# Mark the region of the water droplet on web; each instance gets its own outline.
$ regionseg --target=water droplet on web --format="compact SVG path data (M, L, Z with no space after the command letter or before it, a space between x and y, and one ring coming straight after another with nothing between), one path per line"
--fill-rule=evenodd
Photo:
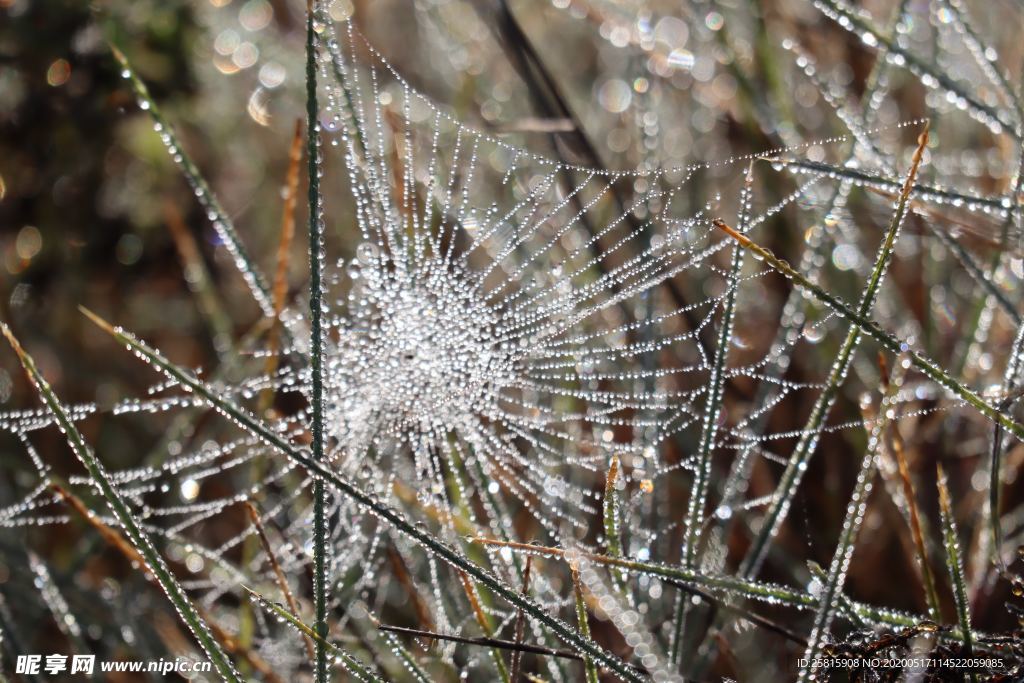
M805 327L803 333L804 338L809 342L813 344L816 344L825 338L825 328L823 324L819 322L820 323L811 324Z

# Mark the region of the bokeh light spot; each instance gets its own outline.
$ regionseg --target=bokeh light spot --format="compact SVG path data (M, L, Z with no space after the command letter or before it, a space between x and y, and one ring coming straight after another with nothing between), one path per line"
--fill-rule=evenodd
M63 59L56 59L49 67L47 71L47 82L50 86L57 87L64 85L70 77L71 73L71 67L67 60Z

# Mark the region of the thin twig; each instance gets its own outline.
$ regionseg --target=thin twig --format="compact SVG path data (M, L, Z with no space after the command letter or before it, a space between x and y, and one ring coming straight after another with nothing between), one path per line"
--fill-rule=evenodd
M289 608L297 618L299 614L299 607L270 543L260 518L259 513L254 503L250 501L245 501L246 508L264 551L273 570L279 587L287 603ZM305 640L307 651L311 659L315 659L315 650L312 640L306 635Z

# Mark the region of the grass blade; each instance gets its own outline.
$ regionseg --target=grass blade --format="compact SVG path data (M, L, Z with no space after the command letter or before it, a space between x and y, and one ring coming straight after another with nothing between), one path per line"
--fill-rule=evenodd
M168 199L163 204L164 221L168 228L179 254L183 272L196 296L199 311L205 318L210 331L212 343L220 361L227 360L233 337L232 320L224 308L194 237L188 228L176 204Z
M777 584L730 575L706 573L679 566L640 561L624 558L613 558L597 554L577 552L579 556L596 563L621 568L631 573L658 577L672 584L680 583L698 587L713 594L722 593L801 610L815 609L819 604L818 598L804 591ZM917 626L928 618L918 615L874 606L849 600L848 604L852 614L865 623L873 625L904 628ZM542 557L553 557L564 558L566 550L546 546L484 538L474 538L474 542L508 548ZM953 633L944 635L953 641L963 641L963 635Z
M687 510L684 549L684 561L687 566L694 566L699 557L700 536L703 523L703 515L711 477L711 458L718 429L724 394L724 370L731 342L740 272L743 262L743 249L733 248L729 277L731 284L726 298L721 325L718 336L702 426L702 433L697 455L697 466ZM744 187L740 197L739 231L745 233L753 178L753 162L746 172ZM673 649L673 657L675 661L679 642Z
M836 604L842 612L842 616L847 619L856 627L862 629L870 627L860 616L857 612L851 601L843 592L839 591L835 595ZM808 560L808 568L812 577L824 586L828 577L828 572L815 562ZM804 641L805 647L808 641Z
M938 490L947 568L950 574L960 631L963 637L963 657L970 659L973 647L968 599L963 560L945 473L940 463L937 463ZM977 679L972 673L972 681Z
M939 0L939 4L947 10L957 31L980 69L998 91L1001 98L1012 107L1018 123L1024 123L1024 105L1013 87L1009 82L999 64L998 60L986 53L986 46L976 31L969 18L968 9L961 0Z
M846 206L853 184L848 180L841 180L832 190L821 211L822 222L811 227L805 236L806 246L801 253L799 269L813 280L817 278L823 270L831 240L825 226L829 219ZM788 349L791 341L799 338L807 321L807 302L799 288L793 288L787 295L771 348ZM861 130L871 127L876 112L872 106L873 99L887 88L886 80L887 68L885 53L880 52L867 78L862 96L859 115L854 113L846 127L855 130L848 124L857 121ZM724 484L721 505L730 510L737 506L746 488L745 482L751 475L755 442L751 441L734 459ZM712 538L718 548L723 547L736 520L731 514L726 521L716 515L712 529ZM784 377L793 359L793 349L772 355L769 367L773 377ZM890 36L894 34L906 11L908 0L900 0L891 11L887 27ZM873 148L870 140L861 141L859 135L855 135L851 145L846 151L844 166L859 157L859 149L866 144ZM760 383L754 401L754 405L764 405L771 393L770 383ZM714 656L714 648L709 647L704 650L703 659L694 670L698 675L707 670ZM750 426L753 433L764 431L771 413L764 412ZM714 628L720 628L720 619L713 618Z
M430 677L422 668L409 651L394 634L378 625L378 628L383 632L385 640L392 651L399 659L416 683L431 683Z
M712 371L707 389L708 393L702 424L702 431L696 458L696 471L692 484L685 522L683 553L683 562L686 566L696 567L699 560L704 514L711 477L712 457L724 399L724 371L732 336L740 271L742 267L744 251L736 245L732 252L729 276L730 286L727 294L715 350ZM670 651L670 661L676 665L682 655L686 614L690 601L681 593L677 598L675 623ZM747 209L751 200L751 189L753 178L753 162L748 167L741 196L738 227L741 232L746 232L748 214Z
M554 617L532 600L506 585L489 571L481 567L447 544L435 538L390 506L353 484L310 456L309 452L292 444L254 415L200 382L190 372L171 363L158 352L120 328L114 328L84 307L82 312L102 329L106 331L138 357L181 385L185 390L203 397L218 412L305 468L311 475L329 484L344 496L366 507L375 515L452 567L463 571L512 606L521 608L535 620L550 629L553 634L582 654L588 654L625 681L644 681L642 677L625 663L590 640L582 637L564 621Z
M837 166L822 162L805 159L791 159L771 157L766 160L775 165L791 168L800 173L821 173L833 179L850 182L884 195L889 193L898 194L902 192L903 183L898 179L850 166ZM1003 197L984 197L961 193L941 187L913 184L911 189L910 198L916 201L960 208L967 211L979 211L996 215L1007 215L1008 210Z
M903 48L841 0L815 0L814 5L824 14L835 21L843 28L859 35L865 44L883 46L889 54L898 56L912 73L920 79L945 93L952 94L970 110L975 118L983 122L995 133L1005 132L1019 139L1016 127L1001 116L999 111L983 103L962 88L944 72L936 70L929 64Z
M511 659L511 667L510 678L512 683L518 683L520 676L522 656L521 651L513 651ZM517 611L514 634L516 643L521 644L524 638L525 620L525 615L521 608ZM525 567L523 574L523 580L521 592L524 596L528 595L530 582L530 577L532 565L532 557L527 556Z
M377 623L378 629L386 633L411 635L420 638L448 641L470 645L491 647L510 650L514 652L527 653L577 661L583 661L582 657L574 652L554 649L531 644L505 640L489 637L469 637L451 634L446 634L418 629Z
M324 441L323 357L324 351L323 324L323 243L321 205L319 190L320 154L316 70L318 38L314 28L315 16L318 10L317 0L309 0L307 5L306 78L308 190L311 336L309 361L312 381L311 404L312 457L319 463L325 462ZM326 494L323 481L317 479L314 483L313 497L314 501L314 599L315 617L314 630L318 634L315 663L315 678L318 683L324 683L328 680L326 643L328 634L326 585L327 581L327 553Z
M989 466L989 498L987 511L991 528L993 548L998 568L1004 569L1006 562L1002 555L1002 522L1000 516L1000 500L1003 483L1002 474L1002 460L1004 453L1004 435L1001 427L998 423L994 428ZM1024 356L1024 325L1017 321L1017 331L1004 372L1002 386L1003 398L998 406L1001 411L1008 411L1019 398L1016 390L1018 385L1018 376ZM1010 227L1015 224L1019 236L1024 232L1024 207L1017 199L1024 188L1024 144L1020 150L1016 179L1012 186L1011 201L1013 209L1006 217L1001 238L1002 245L1006 245ZM993 257L991 268L994 276L1003 270L1004 248Z
M48 383L42 376L31 357L24 350L6 324L0 323L0 328L15 351L29 378L52 413L75 455L84 466L134 547L145 561L145 565L153 575L209 658L222 679L233 683L242 681L230 661L193 605L164 562L149 537L143 530L111 481L102 464L89 447Z
M295 231L295 213L298 196L303 137L302 132L302 121L298 118L289 152L289 163L286 176L280 237L278 243L276 263L272 292L274 311L274 323L269 330L267 344L269 352L266 365L266 372L269 377L277 370L279 359L279 330L288 292L288 274L291 246ZM269 408L274 394L268 390L262 395L263 409Z
M954 255L974 281L984 290L986 294L994 299L1006 315L1019 327L1024 323L1024 318L1017 310L1006 294L993 280L964 248L948 233L937 226L931 225L932 233L936 235L946 248Z
M896 425L891 425L891 449L896 460L905 498L907 502L909 523L917 553L918 566L921 573L921 577L925 592L930 618L937 623L940 619L940 605L934 577L932 573L919 511L916 494L911 477L904 446L903 440Z
M250 501L246 501L245 505L254 529L275 575L276 580L289 608L294 615L299 615L299 608L296 600L290 588L286 577L274 552L261 521L259 513L255 505ZM304 638L310 659L315 659L315 649L312 641L308 636Z
M264 372L267 377L272 377L277 372L281 358L280 345L282 318L288 292L287 279L291 245L295 230L295 212L298 194L303 141L302 128L302 119L297 119L290 148L285 184L281 230L278 242L276 265L272 293L275 316L269 320L266 344L267 350ZM250 639L255 632L250 601L240 604L240 630L244 639ZM267 414L272 408L276 390L268 386L259 395L259 414ZM258 544L256 537L250 537L243 548L243 563L251 561L256 553ZM257 459L252 462L251 477L253 483L260 481L263 475L264 460ZM313 650L312 641L307 639L307 644ZM311 660L316 658L311 651Z
M474 586L465 572L459 572L459 576L477 622L483 633L485 638L491 638L493 634L493 628L487 615L482 608ZM500 677L503 683L510 683L510 676L500 650L491 647L491 654Z
M135 567L143 571L145 580L160 589L160 584L153 575L142 570L148 565L145 558L118 532L112 528L86 506L84 502L55 480L51 485L51 489L90 526L97 531L104 541L117 550ZM227 632L200 607L196 607L197 613L206 622L215 638L222 644L227 652L237 657L254 670L262 674L267 683L283 683L267 662L237 637ZM55 475L51 475L51 479L60 479Z

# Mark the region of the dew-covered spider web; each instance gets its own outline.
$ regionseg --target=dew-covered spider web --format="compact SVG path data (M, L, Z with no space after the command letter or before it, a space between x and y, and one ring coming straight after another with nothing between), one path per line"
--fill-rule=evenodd
M718 597L814 611L817 602L804 568L781 563L788 589L756 579L771 550L750 561L729 539L761 534L766 509L794 516L808 462L792 465L793 452L861 434L870 420L856 410L832 410L834 395L816 423L811 406L829 391L829 365L793 372L793 359L822 343L837 346L851 323L794 286L780 287L769 265L749 257L713 223L717 219L790 257L797 270L822 287L844 283L855 302L873 268L922 121L878 125L873 116L885 98L885 78L866 107L831 86L794 42L787 43L802 74L820 90L850 134L726 160L621 171L576 166L467 126L411 86L349 22L316 22L322 109L319 113L325 244L314 256L325 264L325 443L329 467L518 588L523 582L525 553L472 539L536 543L568 551L594 606L629 648L631 664L661 680L677 680L672 630L680 581ZM173 563L196 604L230 631L251 629L249 657L288 681L310 667L301 636L277 625L261 608L236 617L245 585L280 600L275 563L308 608L313 542L310 476L263 441L209 414L209 402L171 382L156 384L147 398L68 408L75 421L159 419L168 423L168 437L136 467L111 473L115 484ZM420 630L513 640L518 612L483 592L470 600L456 571L352 501L332 494L328 512L332 631L349 644L375 633L367 651L398 660L419 646L373 630L370 617L386 621L398 605L412 605ZM928 250L963 278L937 305L936 329L950 333L973 310L981 331L964 340L959 377L995 403L1015 385L1019 348L1005 349L1006 330L1019 326L1019 313L1002 301L1022 275L1011 268L988 269L973 250L1020 234L1009 197L967 189L939 147L921 169L896 256ZM196 371L215 392L252 409L268 395L275 399L262 417L293 444L309 445L311 384L307 303L301 295L280 314L286 342L280 350L255 337L234 368ZM0 428L18 436L39 477L15 483L0 516L4 529L77 523L45 457L32 446L36 432L54 426L45 409L3 413ZM975 437L984 438L991 427L937 383L911 369L891 401L892 422L910 431L939 414L970 422ZM900 283L885 279L871 317L910 348L934 351L898 296ZM81 638L83 598L65 598L40 559L31 556L37 594L71 637ZM573 588L567 573L533 571L528 593L551 614L574 614ZM436 676L495 666L486 648L440 641ZM621 556L689 571L690 580L612 572L589 555L608 555L618 543ZM860 353L842 370L872 401L881 375L872 354ZM921 616L858 604L874 624L913 625ZM878 460L884 487L905 512L895 461L884 452ZM548 656L539 667L551 680L578 680L574 662ZM255 505L276 557L270 562L244 512L247 500ZM97 505L96 519L113 528L83 476L72 476L66 486ZM527 619L527 642L565 647L539 624ZM953 99L993 129L1005 116ZM353 254L339 254L334 237L359 233ZM1018 513L1005 528L1009 548L1024 525ZM798 472L788 485L775 487L790 465ZM120 605L119 588L104 586L108 600ZM614 525L604 524L612 489Z

